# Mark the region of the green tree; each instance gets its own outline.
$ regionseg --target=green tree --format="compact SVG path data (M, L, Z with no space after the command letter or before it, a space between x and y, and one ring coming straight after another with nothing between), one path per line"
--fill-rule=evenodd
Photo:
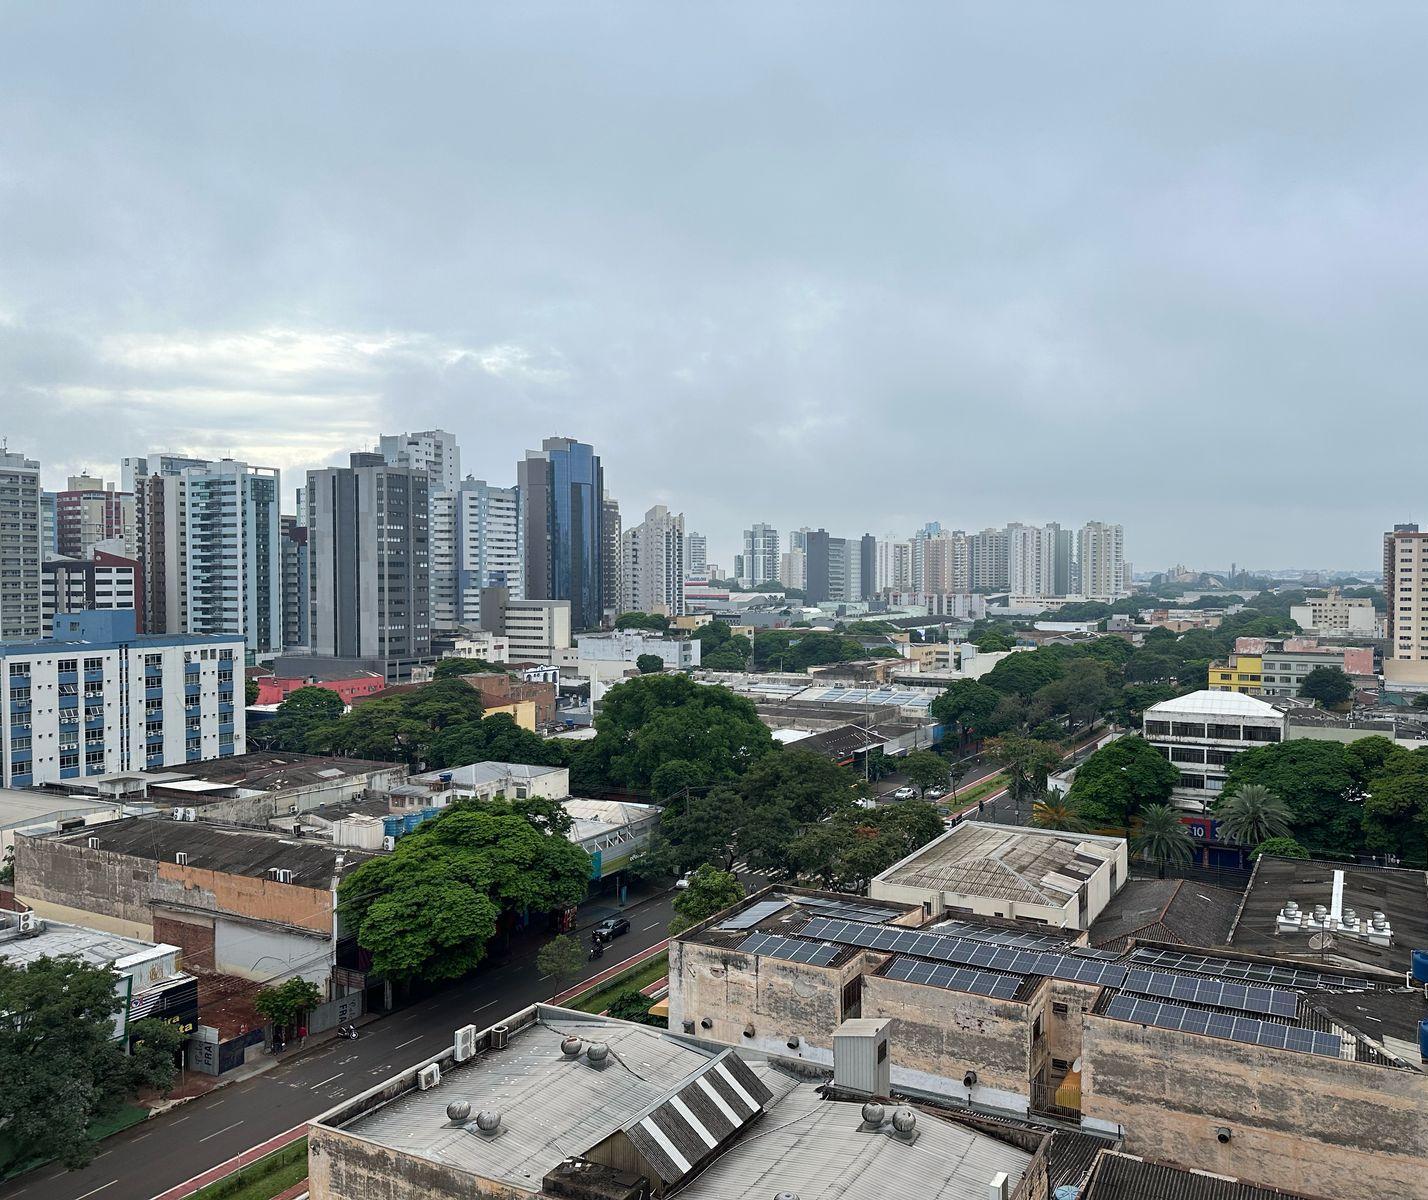
M1250 858L1256 860L1265 855L1290 859L1307 860L1310 856L1306 849L1291 837L1276 837L1265 840L1250 853Z
M1009 781L1009 790L1016 803L1028 796L1036 797L1044 792L1048 775L1061 763L1062 755L1058 747L1030 738L1011 735L993 739L987 743L987 753L1004 765Z
M261 689L258 681L251 679L245 679L245 705L250 706L256 703Z
M322 993L315 983L300 977L294 977L280 984L262 987L253 1001L255 1009L272 1024L279 1027L288 1027L298 1024L302 1015L322 1002Z
M975 644L979 653L993 653L1011 651L1015 643L1008 633L998 629L992 629L983 633L978 639Z
M668 759L682 759L697 765L711 783L733 780L775 746L770 732L759 719L752 703L721 687L695 683L685 674L662 674L636 677L609 689L595 723L597 737L592 740L590 753L601 759L610 784L648 790L656 769Z
M1412 706L1416 708L1428 708L1428 691L1415 696L1412 701Z
M707 781L704 773L698 764L682 759L672 759L664 762L654 771L651 781L651 790L657 799L666 800L683 791L704 787Z
M678 892L673 901L675 916L668 927L671 937L744 899L744 887L732 872L723 871L705 862L689 877L689 887Z
M959 744L968 735L981 736L985 724L992 716L1002 698L1002 692L976 680L961 679L955 681L940 695L933 700L929 708L930 715L939 722L957 731Z
M1169 805L1153 804L1144 808L1139 815L1130 837L1130 849L1134 854L1159 865L1162 879L1167 865L1189 863L1193 857L1193 849L1189 834L1177 811Z
M647 1025L658 1028L668 1028L667 1018L651 1016L649 1012L655 1001L634 988L629 988L618 993L612 998L607 1010L607 1015L613 1018Z
M1092 724L1110 710L1115 698L1107 675L1117 669L1113 665L1088 656L1067 662L1062 676L1036 691L1035 698L1054 712L1065 716L1072 730Z
M864 891L873 877L944 832L941 819L932 805L922 801L911 801L904 804L884 806L871 810L848 808L803 828L790 844L787 851L788 867L796 876L816 882L823 887L854 892Z
M659 655L651 654L639 654L636 659L637 670L642 674L651 674L663 671L664 667L664 660Z
M495 713L476 721L469 721L449 726L431 740L426 756L429 768L455 767L477 762L502 762L561 767L571 765L571 743L558 739L547 739L521 727L509 713Z
M1347 704L1352 698L1354 691L1352 680L1340 667L1320 666L1312 669L1305 677L1299 690L1302 697L1316 701L1325 708L1333 708Z
M433 674L433 680L456 678L466 675L489 673L506 674L507 670L503 665L491 663L483 659L460 657L448 657L442 659L436 664Z
M1214 813L1222 831L1233 841L1243 845L1257 845L1270 839L1289 836L1292 828L1291 814L1288 806L1265 786L1258 784L1245 784L1232 793L1222 794L1214 806Z
M345 706L340 696L332 690L315 686L304 686L294 690L280 703L273 719L252 726L251 737L254 743L265 748L294 751L306 750L309 738L316 730L335 721L342 715Z
M715 619L697 628L692 636L702 644L702 652L707 653L726 643L733 636L731 628L727 622Z
M748 638L742 635L727 636L713 651L701 651L701 667L712 670L735 671L744 671L750 666L751 644ZM727 626L717 622L716 626L727 630Z
M983 682L1006 695L1014 695L1025 701L1042 688L1060 678L1063 670L1060 657L1047 648L1012 653L997 663L983 678Z
M1414 769L1406 769L1397 773L1378 777L1370 783L1362 805L1362 833L1367 849L1396 855L1406 863L1422 866L1425 861L1425 843L1428 839L1428 773Z
M787 868L788 847L802 829L841 811L851 809L864 792L863 781L851 771L815 753L791 747L765 755L747 771L738 786L743 805L737 816L737 853L758 870L779 870Z
M918 788L920 794L925 795L928 789L934 787L946 788L949 781L949 765L947 760L934 752L922 750L909 753L901 762L901 770L910 783Z
M553 977L560 986L571 981L582 971L586 960L584 951L580 943L570 935L560 934L544 944L537 952L536 964L539 975Z
M415 770L427 764L433 747L445 732L481 721L484 712L481 694L458 678L448 677L402 692L358 703L347 715L317 728L309 735L307 749L373 759L405 762Z
M629 612L618 615L613 626L616 630L639 629L663 633L668 631L670 624L670 618L661 614L651 614L640 612Z
M666 805L662 815L660 829L642 863L641 875L680 874L705 862L730 867L736 858L736 838L744 820L745 804L743 796L731 785L722 785L709 790L692 791Z
M44 957L20 966L0 960L0 1011L7 1015L0 1028L0 1126L23 1160L57 1159L72 1170L84 1166L94 1156L95 1142L89 1131L92 1122L113 1115L127 1098L144 1087L167 1093L175 1078L174 1054L182 1038L174 1027L151 1019L131 1025L132 1053L114 1035L114 1021L122 1006L112 971L69 957Z
M400 839L392 853L368 860L342 880L338 898L349 927L356 930L359 944L373 954L373 970L397 980L457 978L479 964L501 913L550 912L579 902L588 888L590 857L553 826L552 802L460 801Z
M1247 750L1234 756L1227 771L1224 791L1233 792L1248 784L1262 784L1288 804L1295 837L1314 853L1335 856L1353 853L1361 843L1359 799L1363 762L1341 743L1306 739L1294 739Z
M1090 827L1080 814L1078 806L1072 802L1059 789L1050 789L1045 798L1033 804L1032 821L1033 825L1046 829L1080 833L1089 832Z
M1083 819L1094 829L1127 829L1136 810L1166 802L1179 778L1179 772L1155 748L1138 736L1133 735L1116 739L1091 755L1077 769L1068 798L1078 809Z

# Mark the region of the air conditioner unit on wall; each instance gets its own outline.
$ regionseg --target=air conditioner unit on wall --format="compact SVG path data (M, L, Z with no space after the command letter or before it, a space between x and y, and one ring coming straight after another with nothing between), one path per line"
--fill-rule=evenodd
M440 1068L438 1064L433 1063L424 1067L418 1072L417 1079L419 1090L428 1090L440 1084Z
M476 1055L477 1043L477 1028L473 1023L457 1029L454 1036L454 1057L457 1062L465 1062Z

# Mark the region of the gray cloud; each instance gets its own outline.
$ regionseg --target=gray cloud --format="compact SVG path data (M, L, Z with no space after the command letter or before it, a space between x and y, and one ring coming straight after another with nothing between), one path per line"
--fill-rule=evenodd
M0 425L12 444L43 459L50 479L158 447L236 453L298 473L398 429L442 425L459 433L470 470L506 482L522 449L557 431L595 441L628 517L659 501L682 508L726 564L738 530L751 521L903 533L931 518L970 528L1010 520L1122 519L1138 567L1172 561L1371 566L1383 524L1417 513L1425 287L1422 41L1428 17L1421 5L766 4L161 6L65 3L0 11Z

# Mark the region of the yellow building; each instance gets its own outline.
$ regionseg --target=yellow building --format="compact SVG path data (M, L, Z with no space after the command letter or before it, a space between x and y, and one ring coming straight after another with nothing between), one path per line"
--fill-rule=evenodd
M1257 696L1261 691L1262 675L1262 655L1241 654L1231 656L1228 664L1212 663L1208 671L1208 688L1213 691L1228 691Z
M706 613L698 614L689 614L676 617L671 624L673 628L685 631L692 632L714 621L713 615Z
M537 710L535 702L530 700L521 700L514 702L487 706L484 710L485 715L489 716L499 713L504 713L510 715L519 727L531 731L535 731L536 727Z

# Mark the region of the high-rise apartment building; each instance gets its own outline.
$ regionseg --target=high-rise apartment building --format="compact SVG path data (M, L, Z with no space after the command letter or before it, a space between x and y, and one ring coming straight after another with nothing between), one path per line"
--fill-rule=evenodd
M136 560L95 547L88 558L50 558L42 564L42 630L45 638L51 635L57 615L91 611L122 609L135 610L136 626L142 622L141 566ZM121 542L116 538L110 543L120 547Z
M806 597L810 603L848 603L864 598L863 578L864 540L830 536L824 529L805 534ZM875 572L875 555L869 546L869 557Z
M1012 595L1034 597L1056 595L1056 574L1057 552L1060 531L1058 526L1030 526L1014 522L1007 527L1008 589Z
M405 675L411 663L431 657L428 473L421 468L389 465L379 453L352 453L349 466L307 472L306 490L309 568L309 633L313 654L380 662L389 679Z
M708 578L707 540L706 535L692 531L685 536L685 576L692 579L704 579Z
M790 531L788 538L789 551L807 552L807 537L813 531L806 527Z
M121 491L137 495L141 481L152 476L176 476L189 468L203 469L209 465L210 459L163 453L157 453L144 456L124 457L121 461Z
M989 528L968 537L969 567L971 590L982 593L1008 591L1010 577L1008 543L1008 530Z
M1396 524L1391 532L1384 534L1383 565L1384 595L1386 604L1385 633L1389 644L1388 657L1385 662L1385 677L1391 680L1396 676L1410 682L1428 682L1428 667L1406 668L1397 664L1428 664L1428 533L1420 532L1417 524Z
M1052 532L1053 548L1053 576L1052 580L1053 596L1068 596L1078 591L1078 575L1075 564L1076 537L1070 529L1062 529L1056 522L1046 527Z
M970 591L971 571L969 539L963 531L941 531L932 536L918 539L912 544L920 549L920 573L914 574L910 590L928 593L964 593Z
M241 636L138 635L133 610L61 614L50 637L0 641L0 699L10 719L0 727L0 785L17 788L126 771L164 767L245 753L245 706L239 701L244 647Z
M876 587L878 591L906 592L920 590L920 584L914 587L912 567L912 542L908 540L884 540L877 542Z
M830 544L832 540L826 530L820 529L815 531L800 531L800 539L803 543L805 558L805 589L807 601L812 605L832 599L832 584L830 570Z
M428 480L428 495L432 496L455 490L461 482L460 451L455 434L437 429L427 431L381 436L376 450L389 465L409 467L424 472Z
M133 493L116 491L114 484L86 476L69 477L67 488L55 494L56 548L60 557L85 558L97 542L118 539L122 541L129 556L136 554L135 507Z
M1098 522L1087 522L1078 533L1079 592L1088 597L1115 599L1127 593L1129 589L1125 571L1123 529L1121 525Z
M515 600L523 596L518 494L514 487L497 487L468 476L456 490L439 495L433 502L432 573L438 579L433 588L434 604L432 619L434 628L479 627L481 590L490 587L504 587Z
M58 541L58 516L57 512L58 494L52 491L40 490L40 511L41 555L42 559L59 556Z
M877 591L877 540L872 534L865 534L858 541L857 549L859 570L855 593L855 598L865 600L873 598Z
M241 636L253 654L272 654L282 650L282 554L280 542L280 471L226 459L138 479L135 496L137 553L142 566L146 628L151 633Z
M603 539L601 569L601 599L604 616L613 617L619 615L622 581L621 556L622 552L622 523L618 502L606 492L602 500L602 535Z
M0 454L0 640L40 636L42 627L41 568L42 525L39 472L39 463L4 449Z
M309 580L307 527L299 522L306 519L305 506L301 516L286 514L280 516L280 539L281 547L283 648L289 651L300 651L309 649ZM299 503L302 507L302 489L299 489Z
M777 580L779 571L781 546L779 533L775 528L763 523L757 523L743 533L743 569L738 581L748 587Z
M531 662L553 665L569 651L572 643L571 604L566 600L521 600L510 596L508 588L492 587L485 590L480 602L481 630L507 639L510 663Z
M806 553L802 550L791 550L781 555L780 563L779 582L783 587L802 590L806 588L807 582Z
M600 627L606 593L612 585L602 570L606 547L605 521L607 513L601 460L590 445L562 437L545 438L539 451L528 451L517 467L517 484L520 498L525 598L533 600L563 599L570 601L570 621L577 631Z
M685 535L683 514L671 514L665 506L657 505L648 510L642 523L631 527L623 534L621 609L677 617L685 614L683 583L685 577L684 560Z

